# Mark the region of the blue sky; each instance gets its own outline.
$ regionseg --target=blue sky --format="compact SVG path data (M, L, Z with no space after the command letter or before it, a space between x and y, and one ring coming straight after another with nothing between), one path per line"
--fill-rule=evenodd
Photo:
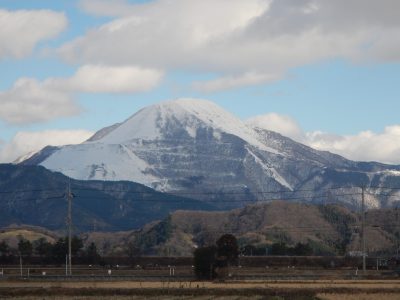
M0 5L0 110L0 162L8 162L29 151L36 151L46 144L74 143L82 141L100 128L123 120L144 106L166 100L183 97L201 98L213 101L244 120L258 115L257 125L278 131L296 140L322 150L328 150L356 160L373 160L396 164L400 163L400 53L400 22L395 13L400 7L400 3L390 0L378 1L279 0L181 0L127 1L123 0L29 1L1 0Z

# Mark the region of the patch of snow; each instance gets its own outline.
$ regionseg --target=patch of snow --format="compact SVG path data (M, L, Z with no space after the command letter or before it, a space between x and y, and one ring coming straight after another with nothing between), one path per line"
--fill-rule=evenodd
M246 149L250 155L254 158L255 162L258 164L266 171L278 182L283 186L287 187L289 190L293 191L293 189L289 183L277 172L275 168L267 166L262 160L247 147L246 148Z
M379 198L371 194L365 194L365 203L366 207L371 208L380 208L381 206Z
M195 138L196 138L196 134L197 132L196 128L188 126L187 125L185 129L186 131L189 135L190 137Z
M396 170L385 170L381 171L375 173L387 175L400 176L400 171Z
M113 144L109 145L100 143L85 143L78 145L73 145L65 146L48 157L41 165L51 170L60 172L72 178L84 180L125 180L137 182L150 186L159 179L150 174L148 164L135 155L130 149L123 145L117 145Z
M213 136L216 140L220 141L222 136L221 137L221 133L217 131L213 131Z

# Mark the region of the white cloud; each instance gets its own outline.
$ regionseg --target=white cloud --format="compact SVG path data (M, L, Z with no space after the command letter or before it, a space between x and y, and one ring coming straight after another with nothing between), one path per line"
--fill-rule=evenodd
M62 79L50 79L45 82L49 85L72 91L96 93L124 93L143 92L154 88L160 81L163 75L162 71L151 69L146 69L133 66L121 66L117 67L113 66L95 65L84 65L78 69L75 75L70 78Z
M130 9L126 7L119 17L110 22L90 31L86 35L66 44L58 52L68 60L86 63L125 64L130 62L136 64L164 69L165 68L185 68L210 69L210 61L225 64L225 60L230 56L229 50L223 53L225 58L220 61L221 50L228 50L232 33L243 31L256 17L261 16L268 7L268 1L262 0L216 0L178 0L174 1L162 0L139 5L131 5ZM104 6L105 1L88 1L96 4L92 8L95 14L99 12L94 7ZM107 1L112 5L116 1Z
M278 80L279 78L278 76L269 74L261 74L252 72L248 72L240 76L235 76L221 77L214 80L206 81L197 81L192 84L192 88L197 91L206 92L211 92L230 89L244 86L255 85L262 83Z
M6 163L11 162L24 155L31 154L38 151L48 145L57 146L69 144L77 144L87 140L94 133L86 130L45 130L47 131L35 132L30 132L22 131L17 133L9 143L3 142L0 146L0 163Z
M81 110L74 101L73 94L78 92L101 93L130 93L147 91L157 85L163 76L162 72L157 70L140 68L131 66L125 66L119 67L107 66L85 65L78 69L74 75L68 78L49 78L41 82L30 78L22 78L15 82L14 86L8 91L0 92L0 119L12 124L22 124L47 121L61 117L66 117L78 114Z
M54 37L66 28L67 24L67 19L64 14L48 10L23 10L11 11L0 9L0 58L8 57L21 58L30 54L38 42Z
M359 134L342 136L329 134L321 132L315 132L307 133L307 142L311 147L322 150L327 150L353 160L362 161L377 161L392 164L400 164L400 125L393 125L385 128L383 132L377 133L370 131L360 132Z
M274 131L300 142L304 142L305 135L299 125L292 117L275 113L269 113L269 114L252 117L245 122L251 126L269 130Z
M80 111L68 93L62 92L38 81L34 79L26 78L22 78L17 80L11 89L4 92L0 92L0 119L13 124L19 124L41 122L61 117L70 116L76 114Z
M246 121L252 126L274 131L307 145L315 149L328 151L335 153L352 160L361 161L377 161L392 164L400 164L400 125L395 125L386 127L383 132L379 133L368 131L364 131L354 135L340 135L327 133L319 131L308 132L304 132L297 122L289 116L273 113L255 117Z
M199 90L208 91L267 82L273 77L280 77L291 68L331 58L344 58L355 62L372 61L400 61L400 20L397 13L400 9L400 2L395 0L370 1L360 0L318 0L201 0L156 0L140 4L130 4L126 1L85 0L80 3L87 12L114 17L111 21L62 46L57 52L67 60L81 63L100 64L132 64L164 70L182 70L214 72L222 75L222 78L202 83L197 82L193 86ZM263 78L248 80L248 74L271 74Z
M82 0L79 4L80 8L90 14L98 16L121 16L126 15L132 12L132 6L127 1L123 0Z

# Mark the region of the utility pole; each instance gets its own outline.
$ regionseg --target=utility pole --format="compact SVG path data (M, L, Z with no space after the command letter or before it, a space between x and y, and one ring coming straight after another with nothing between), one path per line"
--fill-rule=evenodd
M362 256L363 272L365 276L366 270L366 248L365 229L365 199L364 194L365 190L363 186L362 188L362 205L361 203L362 209L362 250Z
M399 235L399 225L398 218L399 216L398 207L395 208L396 216L396 229L397 227L396 234L397 237L396 242L396 259L399 259L399 250L400 246Z
M72 275L72 201L73 195L71 191L71 186L69 181L67 191L68 211L67 221L68 229L68 263L69 275Z
M23 274L22 259L22 257L21 252L19 255L20 269L20 275L22 278Z

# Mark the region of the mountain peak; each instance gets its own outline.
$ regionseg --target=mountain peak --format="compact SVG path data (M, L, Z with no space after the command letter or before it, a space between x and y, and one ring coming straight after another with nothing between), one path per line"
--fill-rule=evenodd
M265 145L259 142L256 138L252 129L239 119L213 102L207 100L188 98L181 98L174 100L166 101L143 108L119 125L107 127L94 135L101 138L95 139L91 138L89 141L97 141L107 143L117 144L126 142L130 140L161 140L167 138L171 133L175 129L180 131L185 130L188 136L195 137L196 133L199 128L212 128L217 135L222 132L235 135L252 144L254 144L265 149Z
M154 105L154 106L167 107L176 107L178 106L184 109L189 110L203 109L221 109L218 105L213 102L212 101L198 98L178 98L176 99L170 100L159 103Z

